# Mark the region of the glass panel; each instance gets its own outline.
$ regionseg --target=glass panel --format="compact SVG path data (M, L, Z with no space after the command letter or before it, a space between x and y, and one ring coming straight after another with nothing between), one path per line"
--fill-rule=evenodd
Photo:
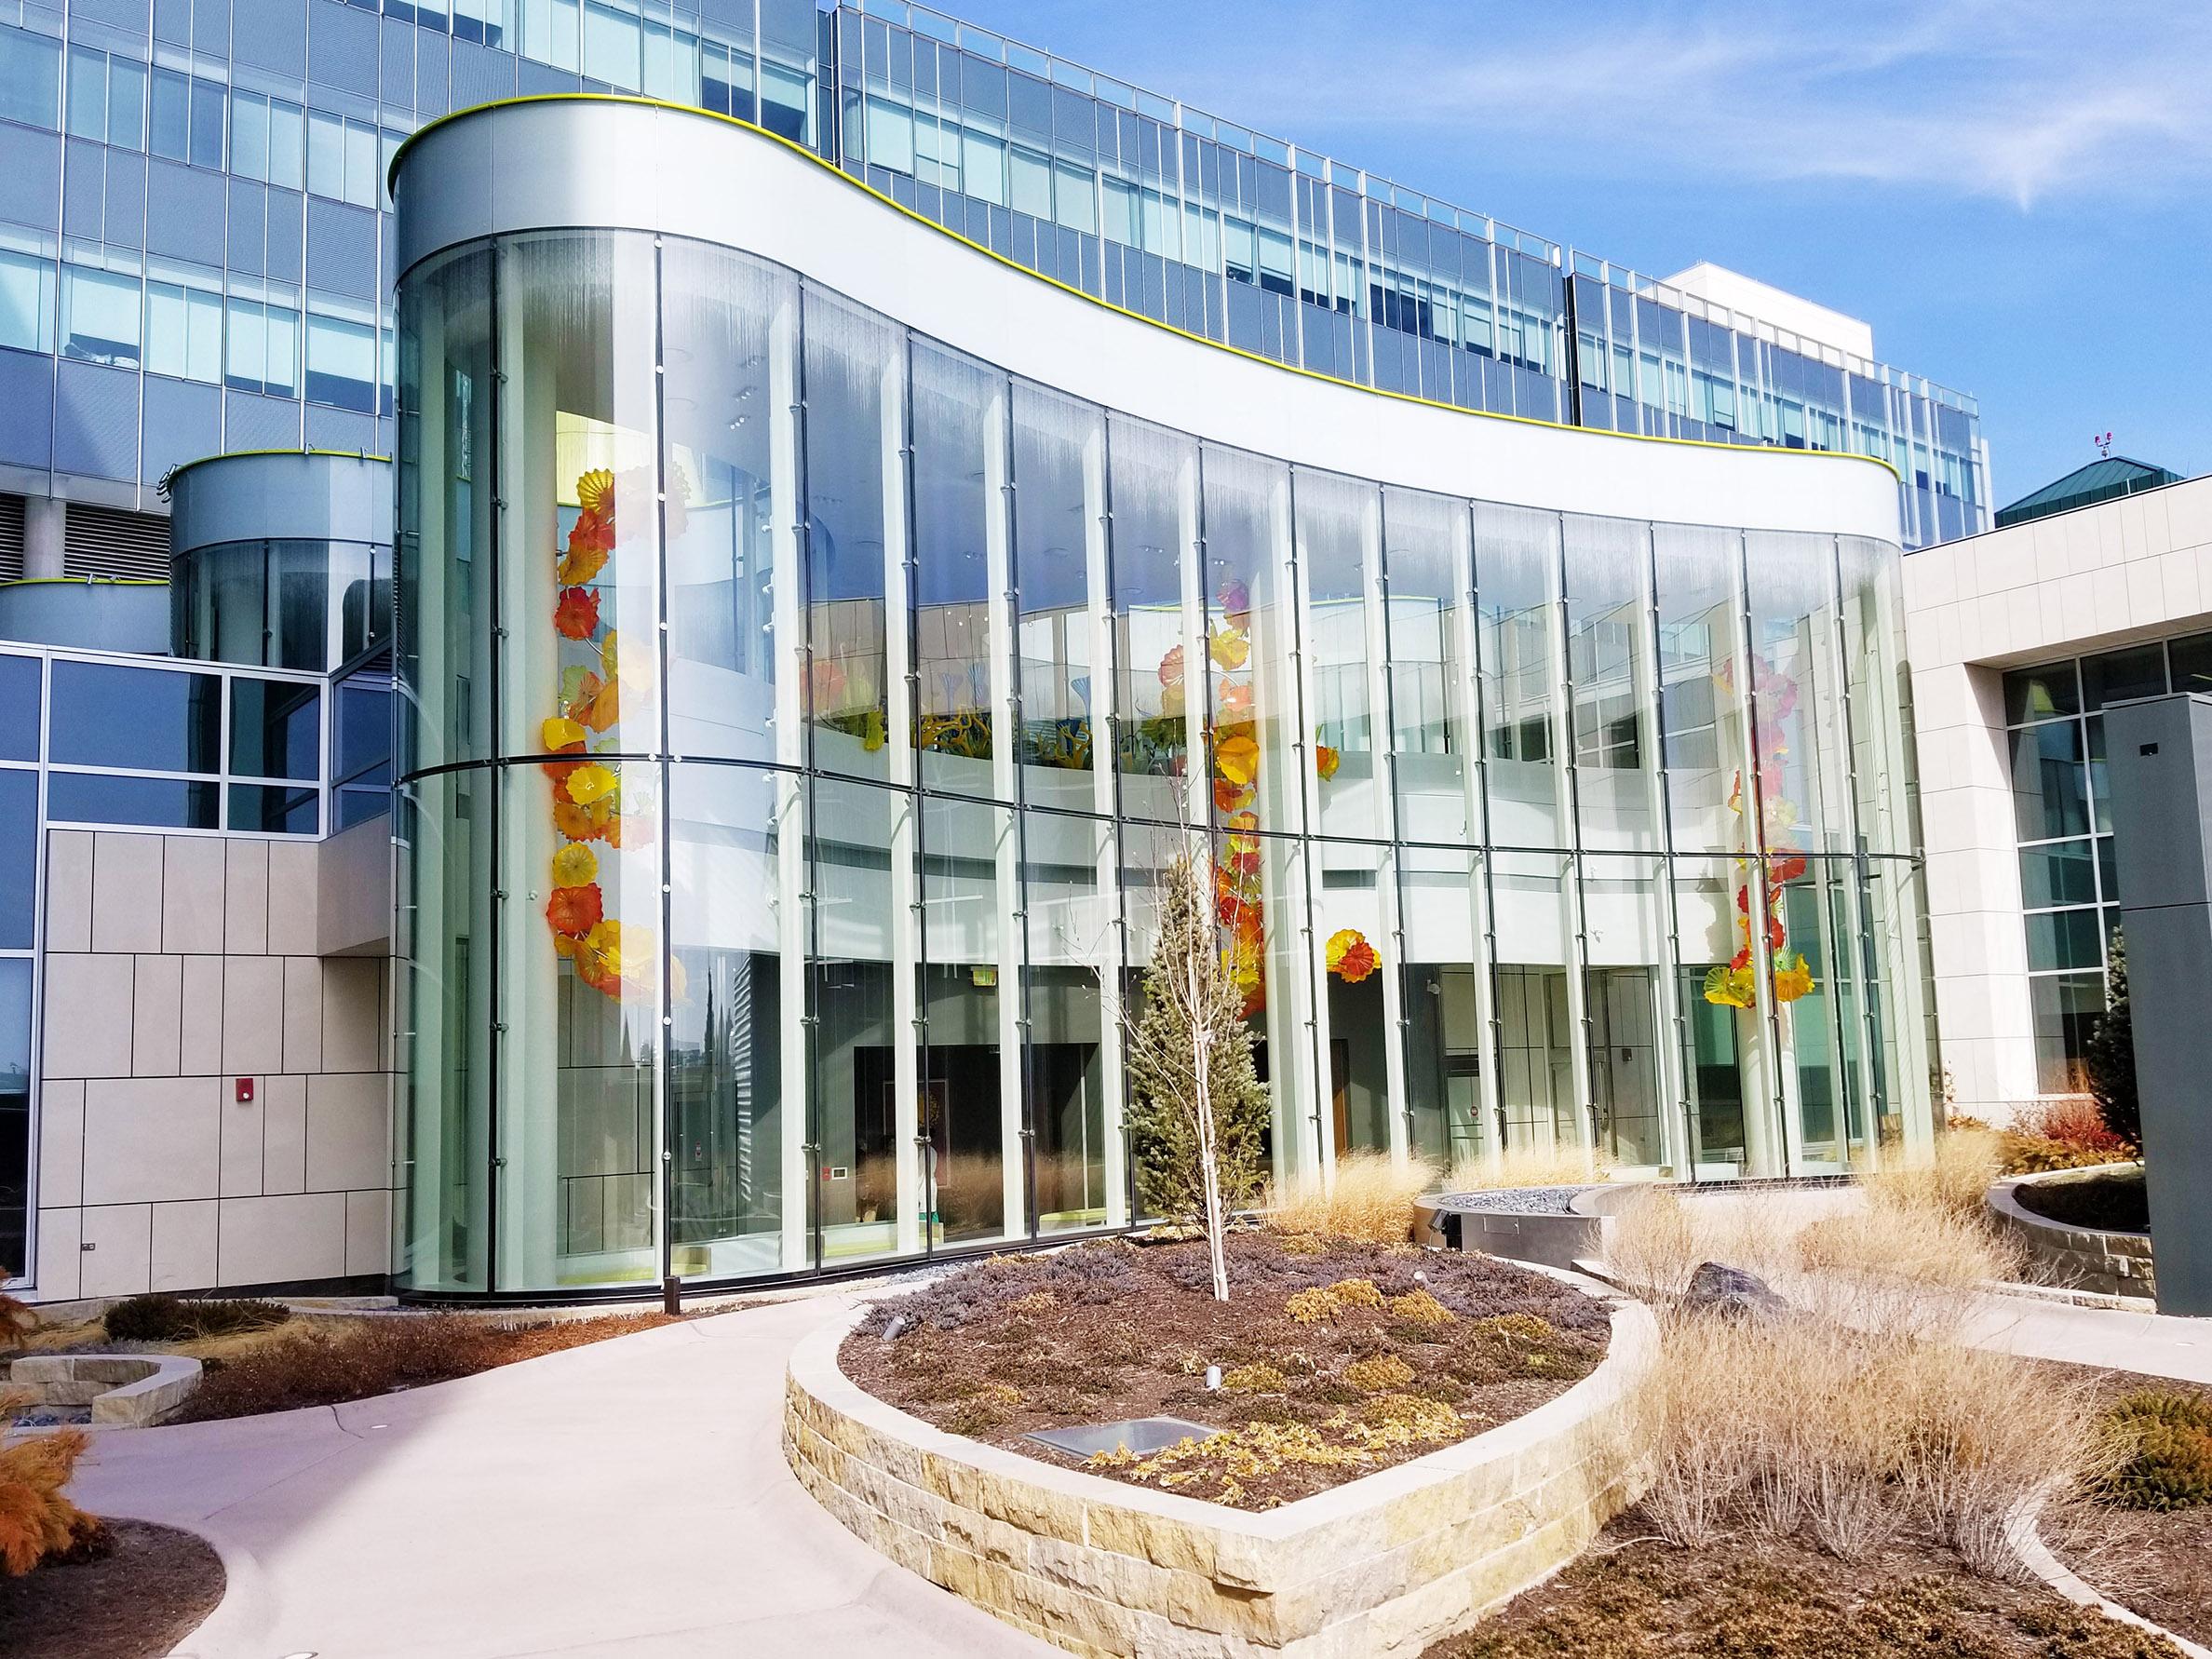
M156 771L213 773L219 769L222 681L217 675L177 672L60 659L52 665L53 707L48 738L50 760L59 762Z
M791 756L780 757L777 737L776 549L789 547L793 455L790 405L798 288L789 278L739 254L674 239L662 250L664 328L668 345L665 389L670 744L679 754L756 759L796 758L796 731ZM783 560L794 615L798 587L788 550ZM772 479L781 476L786 498L777 502Z
M805 393L809 696L815 764L827 772L874 778L886 777L885 490L899 484L899 451L905 441L898 387L904 358L898 337L883 320L809 288L805 299Z
M1386 637L1398 834L1408 840L1465 844L1480 834L1480 812L1471 759L1479 751L1473 700L1468 508L1463 501L1385 489L1382 507L1387 580ZM1417 1007L1409 990L1409 1012Z
M2017 670L2004 674L2003 690L2007 722L2015 724L2081 712L2081 704L2072 660L2042 668Z
M2113 827L2111 812L2104 722L2100 714L2087 718L2083 723L2087 762L2087 779L2092 806L2093 828L2099 833L2110 833Z
M916 690L914 743L921 752L920 774L924 787L978 796L992 795L993 736L990 560L994 494L989 485L1003 465L1005 381L984 366L916 340L911 349L913 451L912 533Z
M1733 796L1742 770L1742 708L1736 667L1738 532L1664 524L1654 527L1661 745L1673 846L1686 850L1718 850L1740 846L1742 826Z
M1734 1177L1752 1164L1755 1145L1763 1158L1768 1145L1768 1111L1758 1107L1760 1081L1755 1069L1759 1019L1753 1007L1708 995L1711 976L1739 957L1742 948L1734 895L1742 880L1742 867L1736 861L1715 858L1678 858L1672 861L1673 914L1679 964L1676 1003L1682 1021L1680 1059L1692 1161L1699 1176Z
M1480 630L1479 657L1490 829L1493 843L1513 846L1564 845L1559 805L1559 776L1553 743L1558 674L1553 609L1558 584L1558 524L1553 515L1477 502L1474 510L1474 557Z
M0 760L36 761L39 757L43 668L40 658L0 654Z
M27 959L0 960L0 1283L29 1272L30 1118L32 1018L32 963Z
M1093 536L1102 510L1090 483L1101 471L1102 424L1096 408L1017 382L1013 388L1014 419L1012 465L1015 489L1015 567L1018 595L1017 624L1018 690L1020 700L1024 799L1033 803L1085 809L1098 803L1092 776L1092 650L1095 632L1088 603Z
M330 667L330 592L333 549L330 544L313 541L281 541L269 544L270 637L265 660L268 666L320 672Z
M2162 695L2167 691L2165 645L2153 643L2081 659L2080 667L2084 709L2093 711L2115 702Z
M1495 929L1495 995L1500 1035L1499 1086L1505 1152L1566 1150L1583 1144L1572 1057L1574 1042L1569 998L1569 871L1566 858L1554 855L1507 852L1491 856L1491 902Z
M2026 917L2030 971L2081 968L2103 968L2103 930L2097 909L2076 909L2032 913Z
M2085 1060L2087 1043L2105 1009L2102 972L2037 976L2030 979L2039 1091L2048 1094L2085 1093L2088 1086Z
M1369 843L1319 842L1311 848L1312 862L1318 868L1319 885L1313 895L1313 939L1326 994L1328 1091L1330 1113L1329 1148L1338 1155L1353 1150L1390 1151L1393 1141L1388 1048L1392 1028L1384 994L1386 977L1381 958L1393 940L1382 911L1380 884L1388 872L1382 849Z
M674 765L670 784L670 1015L668 1090L671 1155L669 1206L671 1271L684 1277L709 1278L801 1269L807 1263L785 1249L790 1235L786 1153L803 1138L803 1126L787 1110L782 1080L786 1045L780 859L787 855L777 825L777 798L789 784L775 775L730 766Z
M2172 690L2176 692L2212 692L2212 634L2199 634L2169 641Z
M2028 909L2073 904L2094 904L2097 897L2091 843L2085 840L2021 849L2019 853L2023 905Z
M1835 616L1831 543L1828 538L1755 532L1747 535L1746 553L1751 632L1750 698L1757 792L1765 822L1765 844L1770 854L1802 848L1849 848L1849 806L1841 780L1845 731L1839 677L1832 649Z
M406 390L399 430L398 577L398 673L411 710L401 729L402 767L434 767L491 753L494 496L492 479L491 253L477 250L410 276L401 298L401 372Z
M1571 689L1571 715L1581 845L1593 848L1653 849L1659 844L1653 804L1654 746L1650 730L1653 685L1645 592L1650 555L1647 527L1626 520L1570 516L1562 521L1566 558L1567 674Z
M320 823L320 790L314 787L297 788L268 786L234 785L229 788L227 829L234 831L313 835L318 833Z
M203 829L218 829L219 792L215 783L162 778L56 772L49 774L47 809L48 821Z
M1582 887L1587 961L1585 983L1591 1091L1599 1153L1621 1167L1655 1167L1670 1163L1662 1111L1665 1086L1659 1044L1665 1021L1668 920L1662 866L1656 859L1585 856Z
M808 959L812 1029L810 1064L816 1235L820 1265L833 1266L899 1250L902 1221L911 1221L917 1193L902 1183L901 1108L898 1094L903 1047L916 1041L912 1029L900 1027L895 1002L895 956L913 961L913 944L895 938L895 930L911 929L915 919L893 900L894 888L911 882L911 867L894 878L893 858L912 859L911 798L890 790L824 779L814 782L809 808L813 931Z
M406 1177L398 1233L398 1274L412 1288L490 1289L488 1187L492 1166L491 1131L493 936L492 846L497 775L490 770L465 770L420 778L405 787L395 820L398 884L407 900L398 914L395 948L402 1003L399 1123L401 1166Z
M320 693L318 685L282 681L267 681L240 677L233 678L229 771L250 776L314 780L320 776Z
M38 774L34 770L0 769L0 950L28 951L34 948L36 862L39 838ZM8 1259L0 1255L0 1277L10 1270Z
M1447 1170L1483 1157L1494 1146L1494 1127L1481 1099L1489 988L1478 969L1481 909L1479 855L1464 849L1416 846L1401 848L1396 858L1403 932L1406 1071L1412 1150Z
M1124 816L1170 823L1184 818L1180 786L1194 719L1204 716L1203 696L1194 709L1192 694L1201 689L1187 676L1184 571L1196 569L1183 555L1195 537L1196 450L1191 441L1161 429L1118 419L1111 421L1113 603L1116 656L1121 676L1116 705ZM1195 610L1190 613L1190 638L1196 639Z
M932 1244L964 1242L1005 1234L1010 1213L1018 1234L1028 1230L1021 1201L1019 1118L1008 1118L1007 1105L1019 1098L1006 1084L1019 1077L1019 1055L1008 1038L1017 1037L1020 984L1018 931L1006 919L1019 905L1000 876L1015 868L1013 812L970 802L924 798L923 837L924 969L921 1010L925 1023L920 1109L929 1193ZM1008 1152L1015 1159L1013 1194L1007 1193Z
M1310 635L1304 645L1314 705L1308 711L1310 762L1318 778L1319 830L1334 836L1387 837L1392 816L1376 731L1384 711L1376 706L1382 642L1379 600L1381 585L1370 550L1378 536L1379 492L1373 487L1328 474L1299 472L1296 486L1297 553L1303 573Z
M1296 615L1284 587L1289 548L1289 481L1287 468L1241 452L1207 447L1203 455L1202 530L1205 554L1202 613L1208 679L1212 794L1217 821L1232 829L1295 832L1302 828L1304 790L1300 762L1313 763L1300 725L1301 692L1296 674Z
M657 1196L660 1165L654 1099L661 990L658 768L643 761L592 767L570 761L506 769L499 834L503 889L512 896L499 951L499 1218L498 1275L502 1289L648 1282L660 1277ZM594 768L613 779L604 823L576 823L546 786L573 785Z
M1120 1103L1109 1088L1106 1045L1116 1038L1101 988L1115 979L1116 945L1111 908L1100 892L1101 872L1113 867L1112 826L1099 819L1030 811L1022 825L1029 965L1025 1004L1033 1204L1037 1232L1045 1234L1104 1225L1111 1220L1106 1148L1121 1139Z
M1790 1114L1790 1173L1832 1171L1848 1166L1848 1092L1857 1033L1851 1029L1854 1000L1847 992L1855 973L1853 868L1847 860L1815 856L1809 860L1770 860L1770 889L1781 937L1769 930L1774 960L1773 993L1783 1052L1782 1076L1785 1111Z
M2083 834L2089 829L2081 723L2068 720L2016 730L2009 735L2014 803L2019 839L2029 841Z

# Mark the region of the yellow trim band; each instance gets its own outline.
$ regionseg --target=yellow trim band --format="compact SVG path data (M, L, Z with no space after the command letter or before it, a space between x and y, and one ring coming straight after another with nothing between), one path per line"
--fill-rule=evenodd
M478 114L506 107L546 102L602 102L634 105L722 123L772 141L905 217L1017 273L1100 308L1198 344L1287 372L1384 398L1464 416L1515 423L1598 438L1819 460L1849 460L1879 465L1903 485L1902 473L1888 459L1847 451L1794 450L1767 443L1735 444L1590 428L1558 421L1462 407L1349 380L1284 362L1194 333L1108 301L1019 263L917 212L846 172L812 150L755 123L716 112L636 95L564 92L502 99L452 112L419 128L399 144L387 169L387 192L397 203L396 182L400 165L417 141L443 126Z
M170 587L168 580L145 578L127 578L80 575L55 577L15 577L0 581L0 589L40 585L59 585L75 587L106 586L122 587Z

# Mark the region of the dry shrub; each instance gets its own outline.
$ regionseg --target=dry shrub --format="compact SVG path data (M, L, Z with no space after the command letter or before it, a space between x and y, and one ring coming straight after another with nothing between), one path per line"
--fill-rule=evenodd
M1964 1217L1980 1217L1988 1191L2003 1171L2005 1138L1972 1118L1951 1118L1925 1161L1904 1161L1894 1148L1881 1170L1866 1178L1865 1186L1869 1194L1880 1194L1907 1207L1933 1207Z
M1992 1149L1997 1176L2038 1173L2133 1160L2139 1152L2107 1126L2095 1101L2087 1096L2068 1096L2030 1102L2014 1112L2010 1125L2000 1131L1974 1117L1953 1116L1947 1125L1950 1133L1967 1132L1986 1138Z
M1607 1154L1561 1146L1508 1147L1495 1155L1480 1154L1458 1160L1451 1168L1446 1187L1452 1192L1581 1186L1609 1180L1613 1163Z
M0 1445L0 1574L16 1576L27 1573L49 1557L63 1554L97 1530L99 1523L62 1495L75 1463L89 1444L81 1431L67 1430ZM30 1402L32 1397L22 1391L0 1389L0 1421Z
M1382 1153L1355 1151L1337 1159L1332 1182L1325 1187L1320 1171L1306 1171L1271 1188L1265 1198L1267 1225L1281 1233L1387 1245L1409 1242L1417 1197L1436 1185L1435 1167L1417 1158L1400 1162Z
M664 1324L668 1316L655 1313L514 1326L460 1315L408 1314L292 1324L282 1336L209 1368L176 1421L208 1421L313 1406L332 1405L465 1376L501 1365Z
M1867 1182L1861 1205L1817 1215L1802 1196L1779 1192L1717 1203L1660 1192L1639 1195L1615 1222L1613 1269L1659 1301L1663 1345L1642 1408L1658 1461L1645 1512L1665 1538L1693 1547L1736 1530L1803 1538L1841 1559L1868 1559L1909 1526L1947 1543L1974 1571L1999 1578L2017 1571L2005 1530L2016 1509L2053 1482L2071 1490L2094 1479L2110 1458L2088 1389L2007 1355L1969 1345L1964 1335L1981 1287L2011 1271L2009 1252L1979 1210L1958 1202L1972 1180L1940 1161L1920 1176ZM1733 1318L1678 1302L1697 1264L1715 1260L1759 1274L1791 1304L1785 1315Z

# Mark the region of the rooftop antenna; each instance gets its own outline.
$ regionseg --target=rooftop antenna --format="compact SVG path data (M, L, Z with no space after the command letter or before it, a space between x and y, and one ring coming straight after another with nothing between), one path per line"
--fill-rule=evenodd
M2100 436L2093 436L2092 442L2097 449L2101 458L2109 458L2112 443L2112 433L2108 431Z

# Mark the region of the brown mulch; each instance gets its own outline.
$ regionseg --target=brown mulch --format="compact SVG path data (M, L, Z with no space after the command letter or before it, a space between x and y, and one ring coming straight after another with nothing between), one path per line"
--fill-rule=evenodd
M1266 1508L1408 1460L1517 1416L1557 1396L1602 1359L1611 1329L1606 1305L1558 1282L1488 1257L1242 1233L1230 1240L1230 1302L1214 1301L1205 1244L1089 1243L1050 1255L991 1258L874 1308L840 1350L843 1370L859 1386L935 1425L1042 1460L1078 1463L1024 1436L1031 1431L1153 1416L1177 1416L1231 1435L1200 1453L1090 1467L1101 1475L1248 1508ZM1206 1388L1209 1365L1225 1373L1220 1392Z
M106 1547L93 1546L83 1560L49 1562L20 1577L0 1577L0 1652L11 1659L145 1659L167 1653L208 1618L223 1596L226 1574L213 1547L192 1533L142 1521L117 1520L105 1524Z
M293 1321L246 1350L204 1360L203 1381L172 1422L204 1422L316 1406L334 1405L446 1381L673 1322L668 1315L654 1312L512 1326L496 1325L479 1316L448 1314L396 1314Z
M1617 1522L1575 1564L1463 1633L1430 1646L1423 1659L1674 1659L1684 1654L1717 1654L1805 1659L2178 1659L2178 1650L2164 1640L2071 1605L2043 1587L2005 1585L1974 1575L1949 1552L1929 1541L1901 1541L1876 1559L1848 1563L1791 1541L1747 1535L1694 1551L1644 1537L1632 1516Z

